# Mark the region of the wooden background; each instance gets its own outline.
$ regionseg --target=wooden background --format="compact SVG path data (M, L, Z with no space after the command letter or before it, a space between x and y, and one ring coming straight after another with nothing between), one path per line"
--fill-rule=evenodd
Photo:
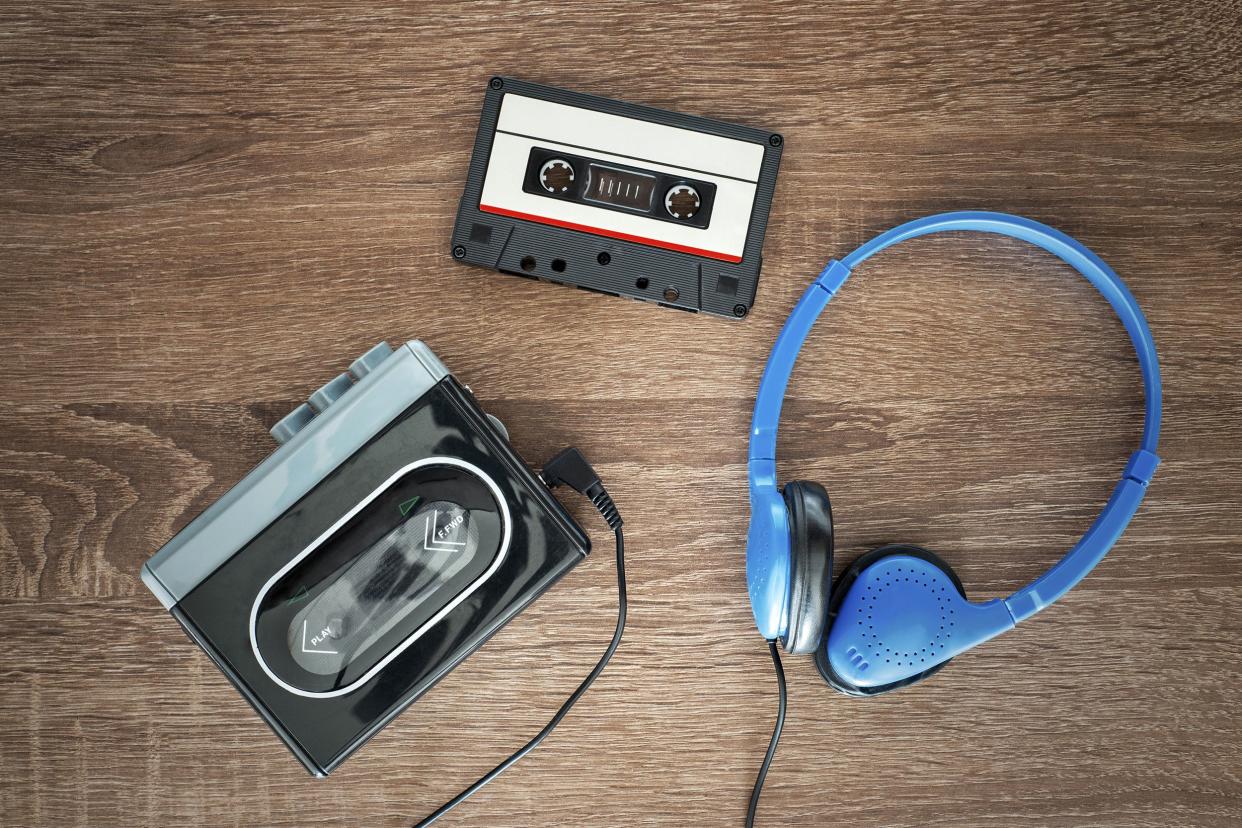
M424 338L510 429L515 446L535 465L566 444L582 446L603 474L628 523L632 623L613 666L544 746L445 821L447 825L737 826L773 720L776 691L764 644L753 629L744 591L745 441L750 406L769 344L797 296L823 262L901 220L949 208L998 208L1049 222L1087 243L1121 273L1148 313L1165 373L1164 463L1130 532L1068 600L911 690L869 701L833 694L806 658L789 658L791 717L760 810L760 824L883 826L1221 826L1242 824L1242 571L1242 284L1242 6L1237 2L865 3L511 4L7 3L0 12L0 770L0 824L31 825L401 826L427 813L539 728L604 647L615 616L611 540L580 502L570 505L595 532L597 554L327 780L313 781L138 582L141 562L272 449L266 428L375 341ZM1141 385L1127 338L1102 299L1064 267L1016 243L964 236L913 242L865 266L828 310L796 371L781 442L781 474L823 481L835 498L839 571L853 556L888 540L922 543L948 558L975 598L1003 596L1052 564L1091 522L1141 433ZM498 73L779 130L788 137L755 312L740 324L463 268L447 246L487 78Z

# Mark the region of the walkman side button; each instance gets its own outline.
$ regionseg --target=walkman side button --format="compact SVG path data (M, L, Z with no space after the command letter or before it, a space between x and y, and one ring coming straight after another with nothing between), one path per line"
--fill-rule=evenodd
M380 342L369 350L350 365L349 370L356 380L361 380L392 354L393 350L387 342Z
M507 429L503 422L493 415L489 414L485 414L492 424L503 436L506 441L510 439Z
M353 381L348 373L342 373L322 386L309 396L308 400L312 408L321 413L334 402L342 396L352 387Z
M315 416L314 410L304 402L270 428L270 434L277 443L283 445L310 422Z

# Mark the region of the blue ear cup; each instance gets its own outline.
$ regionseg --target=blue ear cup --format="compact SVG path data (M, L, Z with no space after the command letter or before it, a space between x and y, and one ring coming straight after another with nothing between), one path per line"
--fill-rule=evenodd
M822 486L811 481L793 481L783 486L783 495L789 515L790 539L790 590L785 631L780 640L785 651L792 654L814 653L822 639L826 622L832 575L834 541L830 499Z
M955 655L1014 626L1014 622L1003 601L995 600L980 604L968 602L961 581L946 562L928 550L908 545L891 545L874 550L855 562L840 580L830 601L827 633L815 656L822 677L837 690L853 696L876 695L913 684L937 672Z
M965 600L965 590L959 577L943 559L922 547L893 543L876 549L855 560L840 578L830 600L825 636L816 652L816 664L822 677L833 688L848 695L857 696L877 695L915 683L933 674L947 664L947 660L940 661L912 676L878 685L855 683L865 681L876 675L873 662L891 664L893 660L892 646L901 635L890 631L887 642L883 634L888 626L881 620L881 631L876 630L876 599L883 594L884 585L869 582L861 588L861 594L842 615L842 607L861 575L878 562L891 556L922 560L943 574L957 595ZM837 634L838 647L844 645L843 653L845 665L838 673L829 654L833 630L841 620L841 630ZM944 596L944 584L935 578L936 596ZM898 667L902 666L906 653L915 651L902 649L897 657ZM927 655L922 651L928 644L922 644L918 654L921 660ZM937 639L925 635L929 643ZM898 569L904 570L905 566L898 564Z

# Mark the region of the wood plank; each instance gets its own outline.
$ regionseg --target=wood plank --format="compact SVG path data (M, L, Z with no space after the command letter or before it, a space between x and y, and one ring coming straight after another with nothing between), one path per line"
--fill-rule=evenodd
M445 821L454 825L739 825L775 711L774 678L744 597L745 431L765 355L791 305L824 262L903 219L948 208L1002 209L1044 220L1088 243L1123 276L1146 310L1160 350L1166 390L1161 469L1129 533L1079 590L1036 620L963 657L919 689L862 702L833 694L806 658L789 658L791 717L760 809L760 825L957 826L1232 826L1242 823L1242 621L1242 66L1238 4L1036 0L1018 5L850 3L575 4L149 3L51 1L0 7L0 490L0 823L7 825L409 825L541 727L604 646L613 621L612 543L583 504L566 501L594 534L595 554L327 780L311 780L137 580L141 562L271 450L266 428L375 341L424 338L509 428L515 445L533 464L574 443L594 460L626 517L632 621L615 663L548 743ZM781 436L781 476L827 483L838 519L837 571L870 547L898 539L932 547L955 565L972 597L1002 596L1039 574L1090 524L1140 434L1142 393L1126 334L1091 287L1045 255L1005 241L963 236L915 241L865 265L834 301L797 365ZM487 78L498 73L779 130L787 141L755 311L741 323L706 318L463 268L446 247Z

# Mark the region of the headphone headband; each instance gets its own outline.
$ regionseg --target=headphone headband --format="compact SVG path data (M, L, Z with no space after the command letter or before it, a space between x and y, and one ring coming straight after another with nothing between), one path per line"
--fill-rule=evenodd
M1143 376L1145 403L1145 424L1140 448L1132 455L1106 506L1084 535L1062 559L1034 581L1003 601L1016 623L1051 604L1081 580L1112 547L1139 506L1158 461L1156 454L1161 416L1161 380L1155 346L1144 315L1124 283L1106 263L1076 240L1046 225L1017 216L993 212L965 211L939 214L908 222L879 235L839 261L833 260L808 287L786 321L774 345L760 383L753 416L748 464L753 512L747 555L762 558L756 572L770 565L772 533L787 531L784 517L776 511L775 446L780 413L788 382L799 352L820 313L858 265L875 254L902 241L924 235L954 231L985 232L1017 238L1044 249L1077 270L1103 294L1121 320L1132 341ZM749 585L754 605L758 597L771 607L771 590L780 578L758 582L753 577ZM762 630L773 627L773 619L756 618Z

